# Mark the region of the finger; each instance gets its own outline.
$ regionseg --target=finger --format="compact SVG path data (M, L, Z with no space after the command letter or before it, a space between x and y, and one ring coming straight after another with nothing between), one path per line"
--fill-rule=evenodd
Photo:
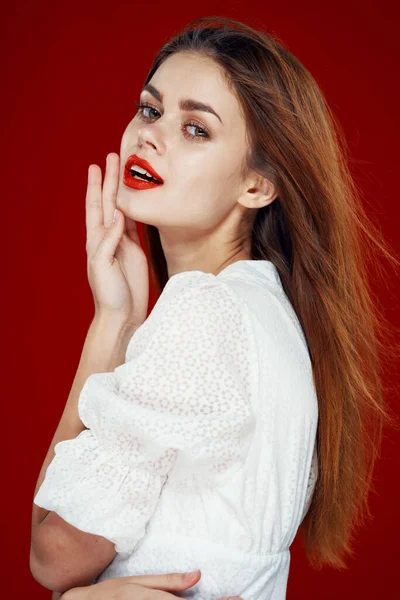
M119 155L115 153L109 153L106 158L106 167L102 195L103 209L104 223L104 227L108 228L112 221L114 211L116 207L116 201L119 179Z
M105 230L105 232L101 242L98 247L96 254L96 259L108 260L110 264L112 264L122 237L124 225L123 219L124 219L123 215L120 210L115 210L115 214L113 215L113 219L109 228Z
M89 165L87 187L85 204L86 224L86 248L90 256L98 245L98 233L99 229L103 224L102 195L101 187L102 183L102 173L100 168L95 164Z
M125 227L126 233L131 240L137 244L140 245L140 239L137 230L136 222L132 219L128 218L125 215Z
M128 577L130 583L154 589L165 591L178 590L193 586L201 578L201 571L198 570L192 573L170 573L158 575L152 575L134 576Z

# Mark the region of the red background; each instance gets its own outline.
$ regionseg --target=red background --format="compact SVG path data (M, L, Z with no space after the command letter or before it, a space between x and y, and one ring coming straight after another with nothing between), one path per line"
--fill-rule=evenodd
M14 0L2 14L2 55L5 59L2 120L4 146L2 159L4 180L2 237L5 242L2 267L6 358L3 431L7 444L3 456L6 475L2 497L3 567L1 588L10 590L4 598L50 598L52 593L39 585L29 573L29 554L31 507L36 480L71 387L94 306L86 275L84 199L88 164L97 163L104 173L106 153L119 151L121 134L133 115L133 106L156 51L181 26L194 17L210 15L230 16L275 33L314 75L345 130L353 158L353 173L365 196L367 212L378 224L393 250L399 255L398 137L394 134L399 120L398 68L399 16L397 2L349 2L323 3L310 0L254 3L203 1L200 6L145 2L26 2ZM376 476L376 493L371 496L372 521L356 539L356 556L344 573L326 567L320 573L309 568L299 538L293 543L287 596L289 600L353 598L391 598L397 595L399 521L398 516L399 435L389 430L385 436ZM385 263L386 281L377 283L375 291L388 319L398 327L398 280L395 271ZM393 407L397 400L395 391L388 400ZM397 373L393 372L392 386L398 385ZM152 290L149 311L156 301Z

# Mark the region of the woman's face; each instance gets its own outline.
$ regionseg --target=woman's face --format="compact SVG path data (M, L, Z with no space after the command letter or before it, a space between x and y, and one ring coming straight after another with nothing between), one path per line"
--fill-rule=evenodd
M246 187L240 177L242 163L247 152L246 127L237 98L229 89L217 65L207 57L181 52L171 56L157 69L149 83L155 88L155 92L141 91L140 103L150 103L152 107L139 110L127 127L122 137L120 153L120 179L117 201L117 205L128 218L158 227L162 239L171 239L194 242L209 237L221 229L226 221L236 222L231 211L236 211L238 224L245 208L237 202ZM145 159L163 179L164 183L151 189L132 189L122 182L127 158L134 154ZM180 107L180 103L186 98L209 105L218 116L209 112ZM235 237L237 232L231 231L229 235Z

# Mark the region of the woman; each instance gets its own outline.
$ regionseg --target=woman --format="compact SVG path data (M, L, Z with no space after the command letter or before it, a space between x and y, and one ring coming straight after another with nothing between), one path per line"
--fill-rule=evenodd
M96 583L85 590L93 599L103 583L118 594L118 578L199 569L202 575L192 588L178 591L179 597L214 599L239 593L244 600L285 599L292 541L300 529L311 565L344 568L354 527L365 514L382 421L393 423L384 402L379 375L377 325L381 325L368 288L361 233L384 249L358 202L334 119L313 77L276 39L230 19L202 18L193 23L160 50L145 81L138 111L124 133L119 156L110 153L102 191L100 169L90 167L87 198L88 275L96 308L72 390L36 485L32 519L31 570L38 582L59 592ZM147 262L133 222L142 221L153 279L162 294L146 320L148 300Z

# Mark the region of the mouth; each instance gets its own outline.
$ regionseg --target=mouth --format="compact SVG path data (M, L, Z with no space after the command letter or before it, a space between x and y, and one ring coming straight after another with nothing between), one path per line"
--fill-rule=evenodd
M129 187L136 189L148 189L164 184L163 180L148 162L134 154L127 159L125 166L123 183Z

